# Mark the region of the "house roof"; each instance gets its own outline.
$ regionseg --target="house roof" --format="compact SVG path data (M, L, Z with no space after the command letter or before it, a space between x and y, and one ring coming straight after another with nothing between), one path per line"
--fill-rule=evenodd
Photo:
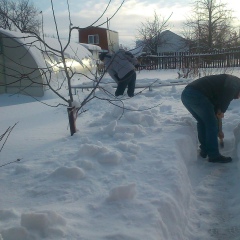
M169 30L168 30L161 32L159 36L161 37L161 42L159 46L158 47L158 52L175 52L188 51L189 49L189 48L187 44L186 39L175 33ZM137 42L136 40L136 49L140 49L143 45L144 48L145 46L142 40L138 40ZM136 51L138 50L133 50Z
M180 39L181 37L182 40L186 39L177 34L169 30L166 30L162 32L161 31L160 36L167 37L167 38L170 37L179 38Z
M97 46L98 45L89 44L81 43L77 43L83 46L89 50L100 51L101 51L101 47Z
M138 56L142 55L144 46L144 44L140 44L142 45L137 46L134 48L128 51L130 52L136 57L140 57Z
M79 28L80 30L87 29L103 29L104 30L113 32L118 33L117 31L111 30L107 28L96 27L94 26L88 26L90 27L83 28Z
M158 52L174 52L187 51L188 49L188 47L186 43L186 39L175 33L169 30L165 30L167 31L163 31L160 35L162 44L158 47Z

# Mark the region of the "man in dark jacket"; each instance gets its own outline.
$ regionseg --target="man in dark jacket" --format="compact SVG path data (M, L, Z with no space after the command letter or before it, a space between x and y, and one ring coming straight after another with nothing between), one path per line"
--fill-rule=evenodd
M219 153L218 140L218 119L222 119L224 116L224 114L232 100L240 98L240 78L231 75L225 74L216 75L206 76L198 79L192 82L186 86L182 93L181 98L182 102L184 105L197 121L197 125L198 137L200 145L200 156L204 158L208 157L209 162L217 162L224 163L231 162L233 158L223 156ZM224 137L223 132L221 137Z
M120 50L113 54L107 53L102 53L100 54L99 59L104 62L107 71L111 77L115 80L118 85L115 94L115 96L123 95L126 88L127 86L128 88L127 93L129 97L133 97L135 88L136 76L135 67L139 66L138 65L138 61L137 60L131 53L121 49L122 50Z

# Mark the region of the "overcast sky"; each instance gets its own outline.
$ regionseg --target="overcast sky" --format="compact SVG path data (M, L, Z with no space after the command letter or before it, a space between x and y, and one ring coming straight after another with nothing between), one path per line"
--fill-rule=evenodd
M169 29L177 34L181 34L182 30L182 23L191 12L191 4L192 0L125 0L121 7L122 0L112 0L109 7L102 17L94 26L100 25L108 19L106 18L111 18L115 11L120 7L118 12L110 22L109 28L118 32L119 36L120 44L129 45L134 46L138 31L136 30L140 27L141 23L151 18L155 10L162 18L167 19L170 15L169 25ZM80 27L85 27L90 25L96 21L102 14L110 0L69 0L72 25ZM52 0L54 5L54 9L58 24L59 30L61 33L61 37L66 37L68 32L69 20L67 0ZM56 35L56 31L52 19L52 15L51 0L32 0L35 6L41 11L42 11L44 23L44 30L47 34ZM239 0L225 0L231 10L237 11L234 14L240 19ZM73 34L75 40L77 41L77 33ZM105 23L102 27L108 27Z

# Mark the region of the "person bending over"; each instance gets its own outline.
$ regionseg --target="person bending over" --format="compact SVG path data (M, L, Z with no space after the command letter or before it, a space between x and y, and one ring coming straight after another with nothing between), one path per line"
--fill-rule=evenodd
M122 50L120 50L113 54L107 53L102 53L99 55L99 59L104 62L105 67L107 72L108 72L112 79L116 81L117 85L117 88L115 92L115 96L119 96L124 94L125 89L128 88L127 93L129 97L133 97L134 96L136 77L136 73L135 69L139 66L137 59L129 52L121 49Z
M224 138L224 134L218 131L218 119L222 119L231 101L240 97L240 78L231 75L225 74L220 74L218 75L212 75L203 77L196 80L188 84L183 91L181 95L181 99L183 104L196 120L197 124L198 139L200 144L200 156L204 158L208 157L208 162L217 162L224 163L231 162L232 158L221 155L219 151L218 141L218 137Z

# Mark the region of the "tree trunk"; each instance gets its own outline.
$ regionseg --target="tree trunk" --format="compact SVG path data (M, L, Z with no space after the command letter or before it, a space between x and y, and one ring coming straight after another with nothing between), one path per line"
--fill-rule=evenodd
M71 137L75 132L76 134L76 130L75 119L76 121L75 116L75 107L68 107L67 109L68 113L69 122Z

